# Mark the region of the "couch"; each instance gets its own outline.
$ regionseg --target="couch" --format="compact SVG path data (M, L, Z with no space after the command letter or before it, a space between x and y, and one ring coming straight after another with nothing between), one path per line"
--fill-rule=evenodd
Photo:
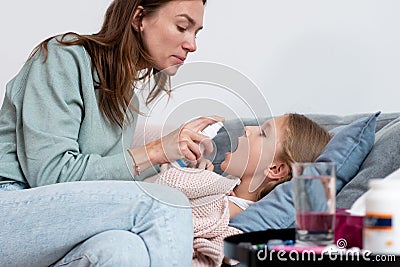
M337 194L337 208L350 208L357 199L368 190L368 181L372 178L384 178L394 171L400 168L400 112L398 113L381 113L376 119L376 124L374 124L375 135L370 147L366 154L361 158L359 158L359 165L351 167L356 168L356 174L340 188ZM220 167L221 162L224 160L225 153L233 148L238 136L243 135L243 127L246 125L257 125L257 119L237 119L235 120L229 120L224 123L226 129L221 130L214 139L215 145L215 152L212 156L212 160L215 167L216 172L222 174ZM359 113L361 114L344 115L304 114L325 128L329 131L334 131L364 117L371 116L371 114ZM262 228L253 230L260 230L266 225L264 217L257 227ZM258 121L261 123L267 118L262 118ZM281 224L276 226L282 228ZM245 231L249 229L240 229ZM253 218L250 214L249 218Z

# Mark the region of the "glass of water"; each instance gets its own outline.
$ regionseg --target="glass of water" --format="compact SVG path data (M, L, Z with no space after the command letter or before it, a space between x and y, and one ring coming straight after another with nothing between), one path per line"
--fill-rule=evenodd
M336 202L336 167L335 163L329 162L319 162L317 163L293 163L292 169L294 184L294 199L296 219L296 244L308 246L322 246L334 243L335 212Z

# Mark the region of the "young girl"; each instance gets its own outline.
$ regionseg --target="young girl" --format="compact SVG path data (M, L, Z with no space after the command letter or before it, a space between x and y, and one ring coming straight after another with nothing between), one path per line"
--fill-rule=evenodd
M210 266L217 266L223 260L223 239L227 236L240 233L238 229L228 226L229 219L244 209L253 202L258 200L267 194L279 184L291 179L291 164L295 162L310 162L316 159L330 139L329 133L316 123L303 115L295 114L288 114L265 121L261 126L245 126L244 135L238 138L238 145L235 151L226 153L225 159L220 166L229 176L225 177L212 172L213 168L212 164L201 164L206 170L195 170L188 168L177 169L171 168L164 172L155 179L156 183L166 184L180 190L188 197L192 207L194 230L194 265L208 264Z
M291 179L291 164L295 162L312 162L317 158L331 138L328 132L316 123L303 115L297 114L287 114L265 122L260 126L245 126L245 135L239 138L237 149L231 153L227 153L225 160L221 165L221 169L225 172L236 177L240 177L241 181L239 185L234 189L231 195L229 205L231 217L241 211L253 202L260 199L271 191L279 184Z

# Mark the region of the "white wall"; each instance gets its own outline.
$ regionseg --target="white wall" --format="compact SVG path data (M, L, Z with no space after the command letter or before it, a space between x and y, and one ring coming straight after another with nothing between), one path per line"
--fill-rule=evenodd
M33 1L9 1L3 2L0 12L0 80L1 103L4 96L6 83L18 72L35 46L43 40L53 35L70 31L75 31L81 33L90 33L97 32L100 28L103 19L104 13L111 0L71 0L67 1L59 0L37 0Z
M265 96L274 114L281 114L286 112L347 114L380 110L384 112L400 111L400 17L400 0L334 0L329 1L313 0L254 0L250 1L228 0L209 0L206 9L205 28L198 36L198 51L190 57L189 62L206 61L220 63L236 69L255 83ZM91 33L97 31L100 27L105 9L111 0L71 0L67 1L55 0L37 0L35 1L7 1L0 10L1 47L0 51L1 67L0 77L1 95L3 96L6 82L18 71L31 50L39 41L51 35L71 30L83 33Z

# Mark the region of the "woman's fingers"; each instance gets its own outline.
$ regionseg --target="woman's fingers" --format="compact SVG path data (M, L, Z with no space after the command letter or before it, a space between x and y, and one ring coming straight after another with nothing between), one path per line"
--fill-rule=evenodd
M190 131L186 132L187 135L192 142L190 143L192 144L191 148L193 148L198 160L204 153L205 156L209 156L213 150L213 146L212 142L210 138L202 134L188 130ZM195 147L192 145L195 144Z
M152 147L156 156L154 162L160 164L168 162L172 162L184 157L190 161L195 162L203 157L203 155L207 156L210 155L213 150L213 145L210 138L200 133L199 132L209 125L220 121L224 121L224 118L216 116L211 116L209 117L201 117L183 125L178 129L163 137L160 140L152 142L155 144Z
M180 143L180 150L182 155L187 159L192 162L194 162L200 158L201 158L201 152L199 148L199 145L194 142L189 138L181 142Z
M182 136L188 135L191 140L198 144L202 153L206 156L210 155L213 151L213 147L212 142L210 138L204 135L199 133L202 130L211 124L218 122L223 122L225 118L217 116L211 116L207 117L201 117L190 122L182 126L181 131ZM197 150L196 148L196 156L197 154Z
M195 132L198 132L202 130L208 126L209 125L218 122L223 122L224 120L224 118L223 117L215 116L211 116L207 117L201 117L187 123L183 125L183 128L186 128L191 130Z

